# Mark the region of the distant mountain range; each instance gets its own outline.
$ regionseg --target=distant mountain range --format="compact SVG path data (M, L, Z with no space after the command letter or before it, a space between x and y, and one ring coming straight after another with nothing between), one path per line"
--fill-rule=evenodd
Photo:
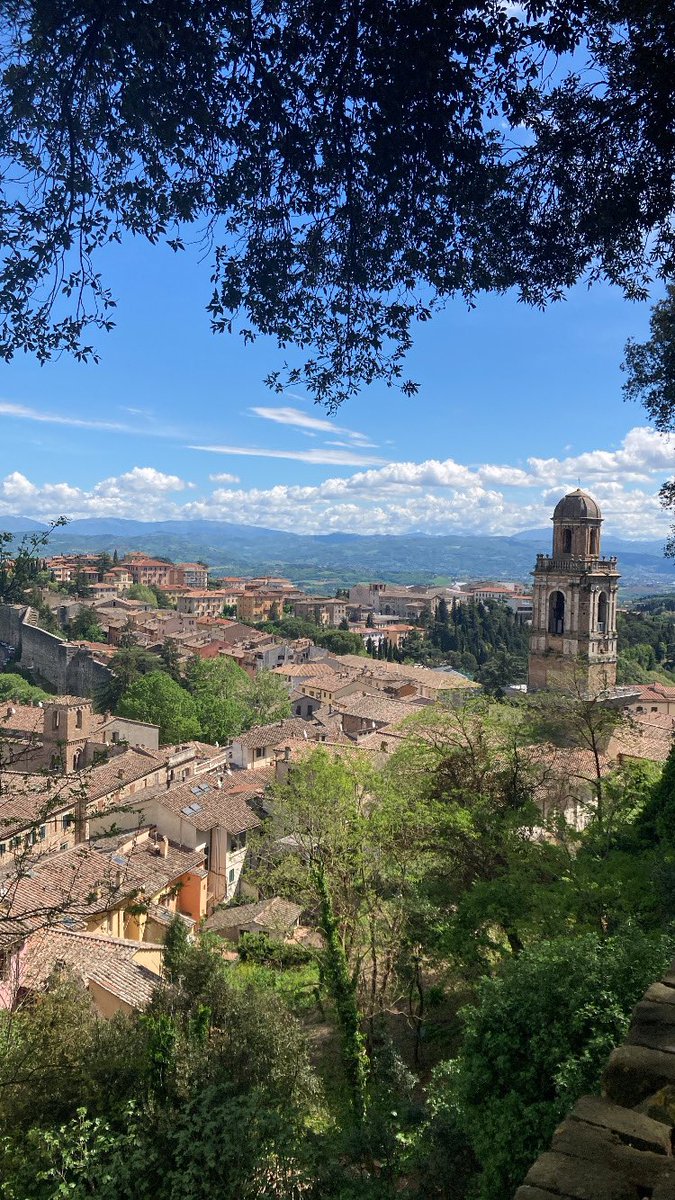
M267 528L210 520L176 520L149 522L111 517L78 519L53 534L49 542L53 552L95 553L105 549L122 554L135 549L176 560L202 560L227 574L282 574L311 591L331 590L360 580L380 578L395 582L445 583L458 580L486 578L528 580L536 552L550 551L551 527L524 531L511 537L476 535L362 535L347 533L301 535ZM628 541L607 535L602 552L619 556L624 594L637 594L675 588L675 561L664 558L661 541ZM0 517L0 527L17 534L47 526L21 517Z

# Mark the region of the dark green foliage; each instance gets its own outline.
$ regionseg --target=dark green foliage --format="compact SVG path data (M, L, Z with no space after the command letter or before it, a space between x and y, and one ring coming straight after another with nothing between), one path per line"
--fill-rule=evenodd
M276 967L283 969L303 966L317 959L317 952L311 949L293 942L286 942L270 937L263 933L243 933L237 944L237 950L242 961L250 961L260 965Z
M97 642L105 642L105 636L99 624L96 610L88 606L83 606L77 615L72 618L68 626L68 636L71 641L82 640Z
M545 304L586 275L619 284L629 296L642 296L655 273L668 274L673 255L670 133L671 35L667 6L589 3L582 7L527 1L517 15L486 0L460 6L363 4L354 12L340 4L263 3L252 8L224 4L55 5L49 0L19 0L7 7L3 23L2 148L9 182L0 197L2 327L0 353L7 359L28 348L42 361L64 349L84 360L97 357L90 332L111 329L114 301L99 273L98 253L130 232L179 252L201 227L212 234L210 320L215 332L237 331L247 343L261 333L301 352L268 380L278 390L295 384L333 407L378 378L413 395L417 386L401 373L414 328L457 292L471 303L481 291L515 289L524 301ZM589 46L600 88L591 88L579 65Z
M129 599L137 600L153 608L158 608L159 605L155 589L149 586L141 584L132 584L126 593Z
M667 284L665 297L653 306L650 322L650 336L644 343L628 342L625 348L625 360L621 368L627 373L623 391L626 399L643 404L656 428L664 432L672 430L675 426L675 285Z
M189 942L186 924L179 915L175 915L170 924L167 931L164 944L164 970L169 983L177 983L181 977L187 958L189 950Z
M176 643L170 639L166 639L162 645L159 652L159 657L163 665L164 670L177 682L182 682L182 673L180 655Z
M108 710L115 711L120 700L124 693L143 676L160 669L162 663L158 656L132 643L128 645L122 645L109 663L113 678L98 694L96 698L98 708L102 711Z
M50 695L42 689L31 684L23 676L13 672L0 673L0 700L15 700L20 703L27 704L50 699Z
M675 430L675 285L669 283L666 288L666 296L653 306L650 323L650 336L644 343L628 342L625 348L625 362L621 365L627 376L623 391L626 398L643 404L657 429L663 432ZM675 509L675 480L668 480L661 489L660 496L663 506L671 510ZM675 530L666 545L666 555L675 556Z
M127 688L117 706L118 715L156 724L160 727L160 740L162 744L178 743L200 736L201 729L196 705L192 696L165 672L154 670L138 679Z
M285 616L275 622L266 622L257 627L287 639L309 638L317 644L336 654L364 654L364 649L362 639L359 635L344 631L340 629L327 629L310 621L290 616Z
M500 975L479 985L476 1004L464 1011L465 1033L460 1055L447 1082L449 1094L460 1109L463 1129L482 1169L477 1195L483 1200L500 1200L514 1192L535 1156L546 1146L558 1122L580 1095L598 1090L600 1075L612 1048L624 1035L632 1008L649 984L667 967L673 944L665 935L648 936L635 931L606 939L592 935L571 939L563 937L532 947L504 966Z
M675 746L670 751L661 776L653 787L651 795L635 823L635 832L638 838L651 847L660 842L671 850L675 849Z
M320 904L320 925L326 944L324 955L327 988L335 1004L337 1017L342 1032L344 1068L355 1116L358 1121L363 1120L366 1110L366 1090L369 1070L357 1001L355 984L350 974L347 958L341 941L323 866L316 863L313 873Z
M407 659L432 665L436 662L442 662L468 674L485 684L487 690L497 695L508 683L522 682L526 676L529 629L519 623L507 605L491 601L448 604L441 599L435 618L406 639L403 649Z
M669 605L668 597L635 611L618 612L617 621L618 642L620 649L619 672L619 682L648 682L660 678L664 681L675 680L675 615Z
M159 992L147 1015L104 1022L94 1018L87 996L70 981L62 980L44 1000L9 1019L0 1057L0 1175L6 1200L54 1200L55 1196L96 1197L105 1200L175 1200L182 1195L207 1200L213 1197L292 1197L291 1180L299 1173L304 1125L318 1091L298 1025L273 996L259 992L254 996L229 984L227 968L217 954L194 947L186 950L182 985L169 984Z

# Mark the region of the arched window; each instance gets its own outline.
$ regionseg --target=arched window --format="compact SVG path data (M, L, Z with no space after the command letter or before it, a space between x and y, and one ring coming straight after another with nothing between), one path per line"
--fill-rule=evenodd
M563 530L563 541L562 545L563 553L567 554L571 553L572 547L572 530L568 528Z
M549 633L561 636L564 632L565 610L565 599L564 594L560 591L554 591L549 598Z
M606 594L604 591L599 593L597 605L597 625L598 631L605 633L607 630L607 617L608 603Z
M598 529L591 529L590 534L590 556L597 556L598 552Z

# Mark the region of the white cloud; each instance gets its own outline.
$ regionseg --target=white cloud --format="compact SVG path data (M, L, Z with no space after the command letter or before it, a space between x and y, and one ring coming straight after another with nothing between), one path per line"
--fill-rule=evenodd
M335 424L331 419L316 417L297 408L289 406L280 407L254 406L250 411L254 414L266 420L306 431L338 433L343 435L362 446L371 447L375 445L365 434Z
M532 527L548 527L553 506L565 491L577 486L577 475L600 502L609 532L629 538L663 537L670 521L658 503L657 488L675 466L674 442L647 429L632 429L618 448L591 450L570 458L529 459L525 468L517 464L461 464L453 459L369 464L355 448L336 454L338 465L368 467L342 475L333 474L316 484L279 484L244 489L237 476L226 471L210 474L206 487L197 488L183 478L146 466L103 479L87 491L65 482L38 484L16 470L0 482L0 512L47 518L64 513L72 516L113 515L149 519L206 517L307 533L342 531L365 533L403 533L407 532L511 534ZM330 451L266 451L245 447L209 447L214 452L297 459L302 462L321 463Z
M170 499L171 494L189 489L193 486L176 475L167 474L151 467L135 467L128 472L101 480L89 491L66 482L48 483L38 486L16 471L0 484L0 527L3 512L30 517L42 512L51 518L61 515L67 515L74 518L92 516L117 516L151 520L174 514L180 515L180 506Z
M14 471L4 479L0 485L0 494L8 499L22 500L36 494L38 490L24 475L17 471Z
M61 425L81 428L96 429L111 432L135 432L131 427L123 423L81 418L69 415L45 412L27 406L0 400L0 416L5 416L37 422Z
M210 482L236 484L240 482L240 476L225 472L221 473L210 474L208 477Z
M151 467L135 467L130 471L118 477L111 477L98 484L94 490L95 494L105 496L109 495L140 494L163 494L176 491L181 491L191 486L177 476L163 473Z
M230 455L294 460L317 465L367 465L386 461L378 457L363 455L352 450L336 451L326 449L298 450L284 450L226 445L210 445L190 445L188 449L200 451Z

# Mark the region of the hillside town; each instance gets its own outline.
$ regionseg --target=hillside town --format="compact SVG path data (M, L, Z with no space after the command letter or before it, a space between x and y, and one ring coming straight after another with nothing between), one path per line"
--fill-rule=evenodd
M306 596L284 578L211 578L202 563L171 563L131 554L116 562L74 555L5 563L5 579L27 575L24 601L0 604L4 669L0 674L0 1017L33 1021L49 1002L85 1004L95 1028L152 1029L163 1003L192 1005L189 1029L215 1002L198 991L204 970L236 983L247 1019L284 985L309 1037L347 1037L339 1004L361 1005L366 1029L391 1027L392 1043L419 1068L426 1054L422 1029L441 1030L423 1004L438 978L491 945L517 957L525 927L518 916L498 915L502 870L491 858L532 856L537 883L519 902L524 912L544 894L557 855L567 875L577 860L583 909L584 840L604 836L602 822L619 819L613 799L669 771L675 737L675 683L617 683L619 563L600 554L600 506L578 488L554 508L552 554L536 556L532 594L518 584L480 582L439 588L363 583L333 597ZM459 949L418 951L412 967L400 954L402 895L414 896L409 864L421 853L439 871L425 904L455 869L470 881L446 919ZM494 687L442 661L433 667L414 660L413 647L436 636L438 657L450 637L483 638L494 625L498 636L527 639L527 682ZM325 972L345 970L353 962L354 978L344 994ZM337 914L360 914L336 941ZM416 1007L400 986L412 980L421 999ZM64 690L71 679L87 685L82 693ZM488 666L506 650L486 649ZM356 1042L366 1071L366 1042ZM344 1066L347 1092L357 1087Z
M381 639L397 650L422 621L434 619L440 605L505 605L530 632L530 690L561 690L571 664L582 671L583 692L622 712L627 720L611 727L601 747L578 745L570 752L544 742L525 748L529 761L544 770L536 792L543 819L555 812L575 830L587 824L598 779L631 762L665 763L675 735L675 688L654 684L616 688L616 562L599 558L600 509L580 492L568 495L555 511L553 555L536 560L534 599L519 585L475 583L459 588L394 588L382 583L361 584L336 598L310 597L282 578L209 580L208 567L195 563L174 564L133 554L112 565L80 556L49 557L38 565L42 604L64 630L85 611L99 635L74 644L107 673L121 647L159 654L171 646L179 671L190 660L210 664L224 658L247 677L268 676L284 695L283 716L271 722L251 721L221 744L191 739L168 745L159 723L97 708L96 696L48 695L26 703L8 695L0 712L0 868L3 890L1 1003L10 1008L48 982L55 962L66 962L88 988L102 1016L143 1008L162 973L162 943L173 919L179 916L190 936L212 929L234 948L243 930L299 944L316 942L318 931L302 923L302 904L256 893L245 872L249 841L265 822L275 786L320 748L331 758L349 760L356 754L379 764L399 751L413 732L431 728L439 711L469 706L483 689L462 673L364 653ZM362 652L337 653L307 637L283 638L247 623L279 620L286 613L318 628L349 632ZM6 645L7 670L16 665L38 685L51 682L43 659L41 674L23 646ZM576 609L569 630L564 601L578 575L592 605Z

